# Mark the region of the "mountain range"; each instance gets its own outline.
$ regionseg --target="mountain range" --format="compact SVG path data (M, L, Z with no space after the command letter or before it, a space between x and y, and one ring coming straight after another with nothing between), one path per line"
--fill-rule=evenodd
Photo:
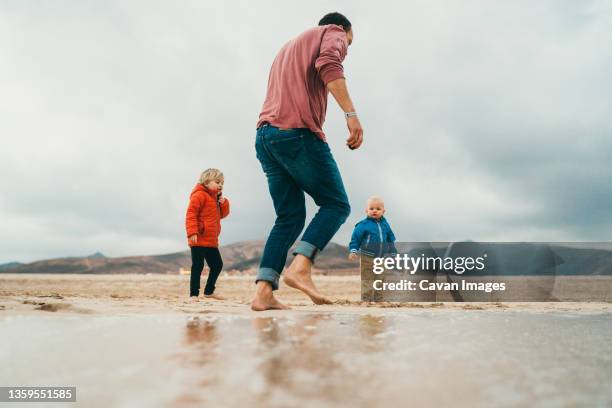
M0 273L49 273L90 274L119 274L138 273L173 274L179 273L179 269L189 269L191 264L190 251L182 251L168 254L145 256L107 257L99 252L85 257L70 257L42 260L24 264L16 262L0 265ZM259 264L265 242L257 240L239 242L219 247L224 263L223 271L235 271L240 272L255 271ZM359 265L347 259L348 251L347 247L331 242L318 256L315 264L317 269L326 273L353 274L359 274ZM289 255L287 263L292 259Z
M496 253L496 259L488 258L487 272L494 275L512 275L551 274L568 276L573 275L612 275L612 244L607 244L599 248L578 247L559 244L517 243L495 243L483 244L464 242L455 244L449 255L456 257L469 255L473 251L481 252L485 249L492 255ZM163 274L177 274L181 269L188 270L191 264L190 251L182 251L168 254L144 256L108 257L99 252L85 257L69 257L43 260L27 263L12 262L0 265L0 273L47 273L96 274L142 274L146 273ZM234 243L220 247L224 265L223 270L228 272L243 273L255 273L262 255L264 243L261 239ZM334 243L329 243L325 250L318 255L315 265L315 272L336 275L359 274L359 263L347 260L348 247ZM434 244L434 251L439 257L445 253L446 243L439 248ZM419 249L411 256L418 256L423 252ZM400 242L398 248L401 252L405 251ZM287 263L291 261L292 256L288 256Z

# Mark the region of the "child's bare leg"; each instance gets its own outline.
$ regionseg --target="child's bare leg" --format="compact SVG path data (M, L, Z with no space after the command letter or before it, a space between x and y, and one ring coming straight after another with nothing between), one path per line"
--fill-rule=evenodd
M289 307L283 304L276 300L273 294L272 286L269 282L261 280L257 282L256 292L251 304L251 309L255 311L260 311L276 309L289 309Z
M311 276L312 261L307 257L301 254L297 254L288 268L283 274L283 281L289 286L304 292L316 304L330 304L333 302L330 299L324 296L318 291L313 282Z

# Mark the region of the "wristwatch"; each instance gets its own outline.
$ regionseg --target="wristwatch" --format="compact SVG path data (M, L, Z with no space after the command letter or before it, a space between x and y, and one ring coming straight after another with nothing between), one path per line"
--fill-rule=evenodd
M351 112L345 112L344 115L345 113L345 118L348 119L348 118L353 116L357 116L357 112L353 111Z

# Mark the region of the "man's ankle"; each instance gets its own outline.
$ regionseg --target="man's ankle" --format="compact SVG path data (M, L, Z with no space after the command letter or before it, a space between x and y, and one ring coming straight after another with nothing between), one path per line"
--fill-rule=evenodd
M256 284L256 292L259 294L271 294L273 290L272 285L270 282L262 280L258 280Z
M310 272L310 270L313 264L312 260L304 255L300 254L296 254L294 259L291 265L295 270L297 272Z

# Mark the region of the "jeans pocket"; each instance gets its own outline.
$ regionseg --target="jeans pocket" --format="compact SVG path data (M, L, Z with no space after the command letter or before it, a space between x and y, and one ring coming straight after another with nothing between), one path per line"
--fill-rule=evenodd
M270 146L276 155L293 160L304 150L303 134L301 132L293 131L288 131L286 135L282 132L279 132L279 134L275 139L270 141Z
M304 138L304 143L308 158L312 165L322 171L332 171L336 166L331 150L328 144L320 139L314 134L311 134Z
M328 143L322 140L315 136L314 135L312 142L312 147L314 152L321 155L330 155L331 151Z

